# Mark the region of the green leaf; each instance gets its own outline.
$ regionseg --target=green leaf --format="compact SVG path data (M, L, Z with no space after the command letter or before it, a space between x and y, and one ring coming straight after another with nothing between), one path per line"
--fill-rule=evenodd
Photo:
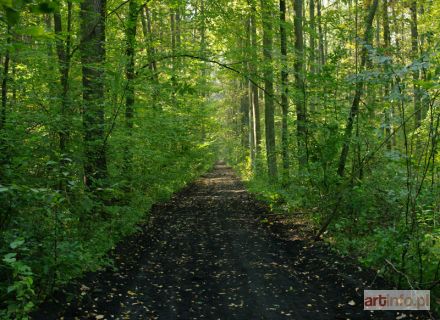
M11 243L10 244L10 248L15 249L18 247L20 247L23 243L24 245L25 240L21 238L15 240Z
M3 261L7 263L11 263L16 262L16 257L17 253L9 253L4 256Z

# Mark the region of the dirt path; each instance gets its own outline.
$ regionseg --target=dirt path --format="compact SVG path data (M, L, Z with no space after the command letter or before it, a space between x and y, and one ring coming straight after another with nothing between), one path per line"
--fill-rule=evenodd
M88 275L75 290L82 299L67 303L64 295L59 295L59 303L46 303L34 319L252 319L400 319L411 316L395 313L371 313L362 311L362 296L364 287L374 282L373 287L383 285L373 274L333 254L323 245L312 245L304 240L282 240L261 224L262 216L267 213L265 208L248 194L231 169L223 165L217 165L215 169L178 194L170 202L153 208L151 224L119 246L114 254L116 258L116 268ZM429 319L426 315L417 314L410 318Z

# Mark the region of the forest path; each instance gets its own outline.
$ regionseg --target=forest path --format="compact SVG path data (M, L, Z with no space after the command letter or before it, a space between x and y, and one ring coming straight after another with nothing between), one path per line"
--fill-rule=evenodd
M130 237L114 251L115 267L101 272L89 274L76 289L81 298L67 304L61 296L58 303L45 303L33 319L260 319L397 319L398 313L370 313L362 310L362 296L364 287L377 280L372 272L365 271L330 252L323 244L313 244L305 240L282 240L260 222L267 212L266 208L249 194L232 170L223 164L217 164L215 168L172 198L169 202L157 206L153 209L151 223L140 232Z

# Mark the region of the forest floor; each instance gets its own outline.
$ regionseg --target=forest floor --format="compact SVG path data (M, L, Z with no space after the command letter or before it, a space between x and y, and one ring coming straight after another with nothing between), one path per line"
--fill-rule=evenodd
M67 289L71 294L57 293L52 301L44 303L32 319L244 319L324 319L328 320L347 319L431 319L425 313L373 312L363 311L363 290L367 288L388 289L387 284L372 271L359 267L353 259L338 256L323 242L314 243L309 239L306 224L271 214L267 207L249 194L232 169L222 164L217 164L214 169L177 194L169 202L154 206L149 224L143 226L141 231L131 236L121 243L111 255L115 261L114 265L100 272L91 273Z

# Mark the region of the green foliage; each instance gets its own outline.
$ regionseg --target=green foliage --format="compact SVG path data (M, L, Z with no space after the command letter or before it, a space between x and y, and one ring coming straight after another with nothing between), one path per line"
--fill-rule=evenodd
M159 77L153 77L150 70L142 65L148 60L146 35L142 34L142 24L138 15L138 33L136 37L135 79L131 80L135 90L135 98L132 129L128 127L125 113L127 92L126 65L128 60L126 54L125 23L112 13L106 19L106 52L103 83L106 89L103 111L105 115L103 126L108 172L106 178L96 181L97 189L92 191L84 185L84 163L87 158L84 147L82 68L78 48L81 37L79 33L79 1L72 1L72 32L67 32L68 5L63 1L0 1L0 20L8 25L1 24L0 34L11 41L0 43L0 60L3 64L6 51L10 54L6 119L0 133L0 319L26 319L30 311L53 292L88 271L98 270L112 263L106 256L124 237L137 231L149 218L148 213L153 204L165 200L209 168L215 160L215 134L218 129L214 116L214 105L210 98L211 87L203 62L179 59L177 68L170 67L171 59L156 64ZM169 25L166 12L167 4L162 3L151 9L155 16L152 26L156 31L152 42L159 52L171 48L170 40L160 36ZM64 97L60 74L59 45L66 47L69 40L71 51L67 92ZM53 23L53 10L60 11L62 32L55 34ZM66 130L66 146L61 150L59 133ZM129 6L121 6L116 13L124 15ZM191 43L183 39L190 36L182 33L182 41L189 47ZM191 42L194 50L199 50L196 43ZM62 106L69 109L61 113ZM115 3L109 3L109 11L112 7Z
M256 11L245 1L204 1L203 13L200 1L190 0L153 1L137 13L137 35L128 35L128 2L109 1L105 13L105 57L90 51L90 57L81 57L81 43L96 32L82 34L80 4L86 1L0 0L0 43L1 81L6 93L0 114L5 115L0 126L0 309L2 318L25 319L32 307L63 285L87 271L96 270L111 263L105 256L126 235L136 231L138 224L146 221L151 204L165 200L213 164L217 152L231 163L247 182L249 188L278 211L309 213L310 221L318 227L334 214L325 236L340 252L357 256L364 264L377 269L404 288L401 273L415 285L424 288L438 281L440 254L439 206L440 200L438 146L440 112L438 106L440 65L438 20L440 9L439 1L421 1L425 7L419 14L418 54L412 51L410 14L405 2L389 1L389 11L379 10L373 27L375 35L371 44L360 42L364 9L346 1L336 1L321 10L321 17L315 16L315 28L311 26L308 10L304 21L306 54L302 73L298 71L293 39L288 38L288 58L284 62L278 49L280 42L278 13L272 17L274 47L270 64L263 62L261 4L256 0ZM282 159L281 125L283 117L279 103L282 87L278 80L285 62L289 73L289 100L287 147L290 169L284 170L278 162L281 179L269 182L266 170L264 114L264 69L273 68L277 157ZM95 106L84 103L83 68L104 74L93 83L103 92ZM260 106L261 143L258 150L250 139L257 126L250 128L248 105L255 94ZM299 102L304 94L307 112L306 143L299 149L295 101ZM94 179L85 167L95 150L105 157L105 175ZM353 94L362 85L358 114L353 117L352 135L346 136L347 116L352 110ZM390 21L391 43L384 44L383 18L386 12ZM344 176L338 173L343 146L349 146ZM289 8L285 28L293 35L293 9ZM94 126L86 127L84 121L92 108ZM304 167L298 164L298 154L306 154L308 162ZM365 68L361 68L361 52L367 52ZM91 131L100 138L84 143ZM423 107L416 125L415 120L418 105ZM297 86L301 77L304 81L304 91ZM61 21L55 30L54 13ZM250 85L259 87L250 96ZM436 298L440 295L438 285L433 291ZM272 4L275 13L275 1L265 1L266 6ZM84 58L94 58L92 63L84 62ZM93 179L93 187L84 183Z
M35 294L34 287L34 275L31 268L25 262L21 260L23 255L25 255L28 249L23 238L17 238L9 244L8 253L2 255L2 270L0 270L0 296L2 301L7 305L6 309L0 310L0 317L5 318L28 319L27 315L29 311L31 311L34 305Z
M6 22L10 26L15 26L19 21L21 12L27 10L28 10L34 13L52 13L57 5L57 1L37 0L0 0L0 21Z
M412 39L411 28L415 26L406 3L389 1L381 3L372 26L372 44L361 40L364 31L365 9L351 2L335 1L318 18L315 13L315 30L310 24L309 11L305 18L306 65L301 75L307 80L304 88L307 110L307 165L302 167L298 158L298 141L299 137L295 113L300 106L294 104L299 94L295 88L297 84L293 43L288 57L290 110L287 119L289 137L288 148L290 167L277 182L269 181L265 167L265 133L262 129L262 153L259 167L253 166L250 159L252 155L246 135L248 127L240 128L242 112L237 96L247 96L246 89L238 91L235 82L224 75L226 95L220 103L219 115L225 126L223 155L247 181L249 189L268 203L274 210L292 214L296 212L307 213L318 231L330 219L330 225L325 227L324 239L330 242L337 251L357 257L361 263L378 270L397 286L404 288L412 286L423 289L431 288L434 299L439 297L439 218L439 114L439 27L432 21L439 18L439 3L418 1L418 39ZM283 116L279 107L276 114L277 128L277 157L282 158L281 138L281 120ZM280 75L283 62L277 47L273 52L275 74ZM230 48L229 54L237 61L248 60L245 46L242 53ZM342 150L348 145L347 161L343 163L344 174L337 173L341 164ZM356 89L360 84L361 92L358 110L353 110ZM385 44L385 15L387 15L390 41ZM255 81L262 87L264 82L261 67ZM231 26L239 30L242 25L238 17ZM281 99L281 88L279 80L275 98ZM292 31L292 15L286 27ZM323 29L328 40L319 39ZM360 65L365 51L365 69ZM278 162L278 171L283 172L283 164ZM262 64L262 56L257 56L258 65ZM385 3L389 6L386 10L381 5ZM246 29L241 31L241 36L246 35ZM281 39L277 33L275 43ZM366 6L373 1L364 1ZM311 49L312 39L315 47Z

